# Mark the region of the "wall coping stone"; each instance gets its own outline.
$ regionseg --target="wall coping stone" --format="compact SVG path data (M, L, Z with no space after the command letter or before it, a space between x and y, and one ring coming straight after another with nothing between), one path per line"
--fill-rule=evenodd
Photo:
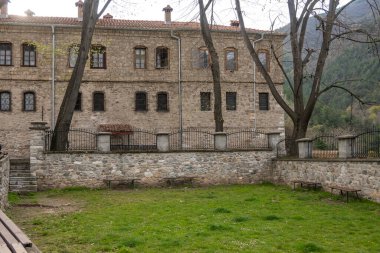
M375 162L380 164L380 158L374 159L357 159L353 158L349 159L339 158L331 158L325 159L321 158L315 159L317 158L296 158L293 157L289 158L274 158L271 160L276 161L282 161L286 162L289 161L293 161L298 162L296 161L315 162L347 162L366 163L373 163Z
M310 142L313 140L310 138L300 138L302 139L297 139L296 142Z
M354 139L356 137L352 135L344 135L342 136L338 136L338 140L350 139Z

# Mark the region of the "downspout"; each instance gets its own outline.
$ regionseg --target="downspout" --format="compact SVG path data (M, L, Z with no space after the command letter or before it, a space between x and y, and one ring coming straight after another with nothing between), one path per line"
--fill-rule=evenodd
M253 99L253 105L254 119L254 125L253 123L254 130L256 130L257 124L256 104L256 65L254 62L253 69L253 94L254 98ZM264 39L264 33L261 33L261 37L259 39L252 41L252 45L255 50L255 43L256 43Z
M51 129L54 129L55 127L55 26L53 25L51 25L52 33L52 61L51 80L52 78L51 83Z
M178 44L178 93L179 95L178 100L179 120L179 124L181 135L180 133L180 138L181 148L182 146L182 140L183 120L183 114L182 95L182 76L181 72L182 68L181 59L181 38L179 37L174 35L174 31L172 29L171 32L171 37L177 40Z

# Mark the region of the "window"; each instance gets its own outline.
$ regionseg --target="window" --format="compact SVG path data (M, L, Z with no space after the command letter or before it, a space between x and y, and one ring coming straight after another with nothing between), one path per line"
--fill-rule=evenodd
M168 48L163 47L160 47L156 48L156 68L168 68L169 66L169 52Z
M79 92L77 98L74 110L77 111L81 111L82 109L82 94L83 93ZM103 107L104 109L104 106Z
M70 45L69 52L69 66L70 68L74 68L78 57L79 49L79 45L75 44L71 46Z
M161 92L157 94L157 111L168 111L168 94L165 92Z
M0 43L0 65L3 66L8 66L12 65L12 44L10 43Z
M200 93L201 105L201 111L210 111L211 109L211 92L202 92Z
M147 94L144 92L137 92L135 95L135 111L147 111Z
M135 68L138 69L145 69L146 67L146 48L144 47L136 47L135 50Z
M24 93L23 106L23 110L26 111L34 111L36 110L35 103L35 93L33 92L26 92Z
M269 94L267 93L259 93L259 110L269 110Z
M225 50L225 69L230 71L234 71L237 70L237 50L233 48L230 48Z
M235 92L226 92L226 110L236 110L236 109L237 99L236 101L237 93Z
M10 111L11 109L11 96L10 92L0 92L0 111Z
M102 92L94 92L93 95L93 111L98 111L100 112L105 110L104 101L104 93Z
M269 62L268 51L260 51L259 50L258 55L260 61L263 65L266 70L269 71Z
M106 49L104 46L98 45L93 45L91 49L91 65L90 67L94 69L106 69Z
M193 52L193 67L202 69L205 68L209 67L210 63L210 60L209 53L206 47L201 47L194 51Z
M23 52L23 66L35 67L36 65L36 46L32 44L28 43L24 43L22 46Z

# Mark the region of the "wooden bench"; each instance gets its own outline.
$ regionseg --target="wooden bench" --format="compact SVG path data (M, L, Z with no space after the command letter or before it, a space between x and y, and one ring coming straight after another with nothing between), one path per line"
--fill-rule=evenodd
M126 185L130 185L133 188L137 187L136 186L137 181L141 180L138 178L121 178L119 179L104 179L103 182L107 185L108 189L111 189L112 187L112 183L114 182L118 182L118 185L122 184Z
M21 230L18 226L1 211L0 212L0 252L3 253L40 253L36 246L33 245L31 241Z
M348 202L349 197L349 193L351 193L355 194L356 198L359 199L359 197L358 192L362 190L358 189L350 188L342 186L333 185L328 187L331 189L331 194L333 194L333 191L336 190L340 191L340 195L344 195L345 192L346 196L346 202Z
M195 180L197 177L191 176L183 176L179 177L169 177L163 178L165 181L167 186L172 187L177 186L181 186L188 185L193 186L193 184Z
M320 188L322 187L321 183L317 182L306 181L300 180L295 180L291 181L293 184L293 189L295 189L297 184L299 184L301 188L307 187L308 188L313 188L315 189Z

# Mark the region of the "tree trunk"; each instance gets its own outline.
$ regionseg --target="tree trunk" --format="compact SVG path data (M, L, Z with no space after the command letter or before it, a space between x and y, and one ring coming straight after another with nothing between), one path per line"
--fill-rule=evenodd
M98 15L97 12L99 4L99 0L86 0L84 4L81 42L78 57L65 93L60 109L51 143L51 150L60 151L66 150L68 147L68 137L71 123L74 112L75 106L86 64L96 23L98 19Z

